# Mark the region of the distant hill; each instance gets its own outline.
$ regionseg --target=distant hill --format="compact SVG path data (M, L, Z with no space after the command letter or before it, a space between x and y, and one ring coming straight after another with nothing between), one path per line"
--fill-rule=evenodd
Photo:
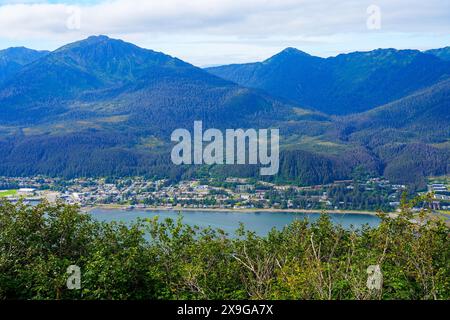
M448 79L408 96L383 106L371 110L364 113L354 115L347 117L356 131L360 131L364 129L372 129L377 130L389 128L399 130L406 130L414 134L417 138L428 139L435 139L436 142L449 140L450 134L450 79Z
M261 63L229 66L204 70L166 54L138 47L130 43L102 36L94 36L69 44L49 53L30 54L30 59L22 58L20 67L0 85L0 175L15 176L41 174L72 177L76 176L143 175L177 179L202 176L207 172L220 178L231 175L258 176L256 166L217 166L205 169L195 166L181 167L172 165L170 159L170 133L177 128L192 129L195 120L202 120L205 128L281 128L280 174L272 180L306 185L331 182L337 179L349 179L357 169L388 177L394 182L404 182L415 187L423 187L427 175L449 174L450 127L449 110L450 81L447 76L449 63L433 55L411 50L380 50L364 53L359 52L326 59L318 58L291 48ZM224 79L216 75L222 72L230 75ZM18 64L9 58L7 66Z
M426 53L434 55L445 61L450 61L450 46L449 46L442 48L438 49L434 49L426 51L424 52Z
M353 115L340 119L344 124L341 128L341 137L350 142L364 145L373 152L384 162L384 174L393 180L405 183L419 183L422 188L425 183L423 177L450 172L450 80L446 80L437 84L394 102L360 114Z
M0 123L34 123L77 120L91 120L97 117L103 117L125 115L133 125L143 124L148 128L169 130L182 125L181 119L189 120L190 125L198 118L224 125L226 119L237 121L240 126L248 115L271 113L270 119L275 119L274 114L283 112L280 102L252 90L240 87L235 84L212 75L183 61L155 51L140 48L132 44L102 36L97 36L67 45L24 67L12 78L0 85ZM167 126L161 127L162 118Z
M18 72L21 68L30 63L42 57L48 53L48 51L38 51L22 47L16 47L10 48L4 50L0 50L0 84L11 76Z
M280 121L301 119L315 114L287 104L258 91L242 87L213 75L188 63L164 54L140 48L132 44L102 36L95 36L63 47L24 67L14 76L0 86L0 174L13 175L34 174L40 172L45 174L73 176L80 175L139 174L158 174L163 175L183 170L170 165L170 133L177 128L192 129L195 120L203 120L205 127L227 128L266 127L275 125Z
M325 59L312 56L293 48L289 48L265 61L256 63L215 67L205 69L210 73L248 87L261 89L275 96L286 98L292 102L305 107L310 107L329 114L343 115L365 111L396 100L450 77L450 63L442 60L432 55L413 50L380 49L368 52L355 52Z
M67 111L67 107L75 101L91 101L104 99L103 91L107 91L111 95L117 94L114 90L118 91L123 90L123 86L146 75L168 72L176 67L183 68L190 68L190 65L179 60L150 50L146 50L122 41L110 39L104 36L93 37L67 45L47 55L42 59L24 67L13 77L0 86L0 102L2 106L3 120L22 120L31 118L36 121L43 117L51 116Z

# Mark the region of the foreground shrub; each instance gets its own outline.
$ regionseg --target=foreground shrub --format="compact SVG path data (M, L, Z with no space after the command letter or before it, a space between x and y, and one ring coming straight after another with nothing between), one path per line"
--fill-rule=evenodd
M159 221L155 219L138 221L131 225L97 222L74 206L43 203L34 207L4 202L0 206L0 299L450 299L449 268L449 227L425 208L417 213L411 209L418 201L426 203L425 199L417 199L412 202L404 200L399 215L394 219L380 213L381 222L378 228L364 227L358 230L347 230L332 224L326 213L316 222L296 221L280 231L273 230L265 237L261 237L241 227L232 238L221 230L203 229L183 224L182 219ZM379 265L383 275L382 290L370 290L367 286L367 268L371 265ZM68 290L66 269L71 265L80 266L82 283L80 290Z

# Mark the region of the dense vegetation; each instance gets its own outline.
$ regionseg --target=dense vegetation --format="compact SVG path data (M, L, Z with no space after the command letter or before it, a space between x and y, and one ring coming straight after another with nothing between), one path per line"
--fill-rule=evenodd
M15 74L19 71L26 65L42 57L48 53L47 51L38 51L21 47L16 47L10 48L4 50L0 50L0 84L7 79Z
M413 189L424 188L427 175L448 175L450 168L449 120L450 65L436 56L415 51L377 50L370 52L349 54L327 59L316 58L294 49L288 49L261 64L224 67L234 69L239 79L231 79L248 86L254 86L245 74L264 79L284 92L268 92L284 98L276 98L259 90L250 89L220 78L176 58L103 36L97 36L70 44L50 53L18 48L0 52L0 75L8 78L0 84L0 176L30 176L38 174L69 177L92 176L156 176L174 179L202 174L204 168L172 166L170 159L170 133L176 128L192 129L194 120L202 120L205 128L281 128L280 173L272 180L303 185L319 184L350 178L354 168L361 166L379 176L384 176L396 183L407 184ZM256 176L259 169L249 166L211 167L212 176ZM337 117L314 110L301 108L307 106L320 109L320 103L351 116ZM283 93L303 96L294 104L285 101ZM1 63L14 69L13 74L1 67ZM379 107L357 115L353 112Z
M426 51L426 53L435 55L436 56L443 60L448 61L450 61L450 46L448 46L443 48L437 49L433 49Z
M381 215L382 221L377 229L365 227L360 230L346 230L331 223L326 213L315 223L296 221L281 231L274 230L263 238L241 228L233 238L219 230L203 229L188 226L179 221L145 220L130 225L96 222L73 206L41 204L35 207L4 202L0 206L0 299L310 299L450 299L450 263L449 229L443 222L432 218L427 208L415 214L410 208L422 199L409 202L403 199L402 213L394 219ZM369 290L366 285L369 265L380 265L384 280L381 290ZM81 290L68 290L66 270L71 264L81 267Z
M376 211L381 209L385 212L391 212L394 208L390 204L393 200L388 198L391 191L375 185L367 191L365 187L357 184L348 189L345 185L338 184L316 189L296 191L291 189L281 193L273 191L266 193L265 197L270 201L270 205L274 207L278 206L283 209L287 209L290 201L293 208L321 209L358 210ZM316 200L322 196L326 191L327 198L333 205L328 204L324 201Z
M450 114L449 110L450 102L450 79L449 79L391 103L387 105L376 108L364 113L349 116L343 119L342 123L346 125L344 132L351 136L351 138L358 139L366 145L371 145L375 146L385 144L388 142L395 143L413 141L419 141L435 143L447 142L447 140L450 135Z
M153 134L170 132L179 127L189 128L193 126L193 121L201 119L206 123L224 126L233 119L240 118L239 125L244 125L244 119L251 116L252 123L261 121L259 116L267 112L271 113L271 121L279 113L283 113L282 103L252 90L240 87L235 84L212 75L203 70L178 59L155 51L140 48L132 44L102 36L97 36L67 45L44 56L40 59L25 66L5 83L0 84L0 124L29 125L44 125L44 133L56 131L43 124L60 123L80 127L79 121L85 121L85 127L98 128L95 124L116 124L110 117L119 117L121 127L119 131L130 130Z
M293 48L289 48L262 62L221 66L206 69L213 74L247 87L261 89L275 96L285 98L301 106L313 108L328 114L335 114L342 115L362 112L396 100L437 83L450 76L450 63L432 54L423 53L417 50L380 49L367 52L354 52L324 59L310 55Z

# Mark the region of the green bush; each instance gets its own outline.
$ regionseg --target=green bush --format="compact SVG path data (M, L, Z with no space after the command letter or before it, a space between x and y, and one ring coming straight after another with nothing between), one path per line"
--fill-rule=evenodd
M273 230L265 237L261 237L241 227L233 238L220 230L202 229L183 224L182 219L175 221L141 220L131 225L97 222L74 206L42 204L32 207L20 203L15 205L5 201L0 204L0 299L446 299L450 299L449 268L449 228L426 208L417 213L411 209L418 201L426 203L426 199L417 199L412 202L403 201L401 213L394 219L381 214L381 224L376 228L364 227L358 230L347 230L332 224L326 213L317 222L297 221L280 231ZM368 290L367 285L367 268L371 265L380 265L383 276L382 290ZM68 276L66 272L68 265L78 265L81 270L81 290L69 290L65 284Z

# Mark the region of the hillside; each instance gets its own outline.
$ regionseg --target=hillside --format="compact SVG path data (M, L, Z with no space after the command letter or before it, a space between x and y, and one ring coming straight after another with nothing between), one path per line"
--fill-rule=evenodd
M290 111L283 110L282 104L255 91L243 88L214 76L185 62L167 55L138 47L132 44L102 36L98 36L67 45L26 66L13 77L0 86L0 123L22 125L75 121L90 121L99 117L124 116L132 124L168 130L181 126L184 118L192 125L193 120L204 118L215 123L226 124L225 118L244 120L248 115L271 113L270 119L277 118L276 114ZM160 119L173 124L161 128Z
M10 77L14 75L26 65L46 55L49 51L38 51L22 47L16 47L10 48L4 50L0 50L0 84Z
M426 53L434 55L439 58L446 61L450 61L450 46L448 46L443 48L437 49L432 49L424 52Z
M113 176L136 175L167 177L176 179L201 175L208 171L215 176L257 176L258 168L254 166L177 167L170 163L170 133L177 128L192 129L195 120L202 120L205 128L281 128L280 174L272 180L308 185L351 178L355 170L363 170L414 186L422 186L427 175L448 174L449 128L449 104L450 80L444 80L446 63L432 55L411 51L382 50L370 53L355 53L328 59L317 58L294 49L288 49L262 63L225 67L243 82L257 81L262 74L267 86L279 81L279 94L270 95L267 90L251 89L221 78L174 57L103 36L96 36L61 47L25 65L0 86L0 175L16 176L42 174L54 176ZM352 113L364 103L387 99L383 92L398 91L399 99L366 112L344 116L333 116L292 102L299 98L323 102L331 98L330 89L336 90L335 102L348 103L359 96L363 102L354 105ZM381 89L368 84L386 74L388 80ZM433 83L406 95L402 94L427 83ZM414 80L404 84L404 76ZM285 78L292 79L283 87ZM441 82L434 81L439 77L444 78ZM369 91L358 91L362 86Z
M346 117L354 131L390 129L411 132L417 140L436 143L448 141L450 134L450 79L436 84L425 89L386 105L371 110L364 113Z
M364 145L383 161L383 174L394 181L408 184L413 183L423 187L425 183L423 177L450 172L450 80L447 80L391 103L360 114L348 116L338 121L341 138L353 143Z
M102 36L98 36L67 45L26 66L13 77L0 86L0 175L29 175L39 173L55 175L157 174L165 175L171 170L169 163L170 133L177 128L191 129L195 120L203 120L205 126L223 128L267 127L281 121L305 118L304 112L285 103L254 90L242 87L212 75L190 64L164 54L140 48L132 44Z
M205 69L211 73L244 86L261 89L275 96L285 98L292 102L305 107L313 108L328 114L342 115L365 111L396 100L434 84L450 76L450 63L442 60L430 54L426 54L416 50L380 49L368 52L355 52L325 59L312 56L293 48L289 48L263 62L240 65L230 65Z

